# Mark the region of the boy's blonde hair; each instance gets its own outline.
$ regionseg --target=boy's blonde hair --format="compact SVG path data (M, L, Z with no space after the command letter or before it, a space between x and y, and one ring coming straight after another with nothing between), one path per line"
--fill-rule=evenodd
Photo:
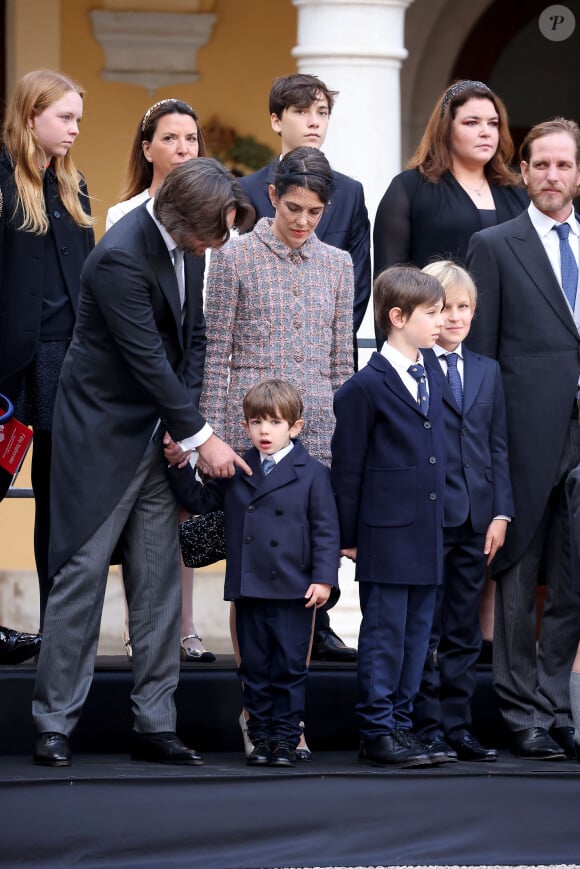
M282 418L292 427L303 415L303 402L297 389L289 383L280 379L272 378L263 380L251 387L243 399L243 409L246 422L254 418L263 419L268 416Z
M452 261L448 260L439 260L427 264L421 271L432 276L441 284L446 296L451 296L454 290L463 289L468 293L473 308L475 308L477 303L477 289L475 283L468 271Z

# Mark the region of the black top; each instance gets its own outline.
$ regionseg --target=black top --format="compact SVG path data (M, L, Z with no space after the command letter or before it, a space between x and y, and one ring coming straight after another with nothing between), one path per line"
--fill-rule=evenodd
M502 223L519 215L529 204L527 193L522 187L490 185L495 205L495 219L491 218L489 210L479 210L450 172L445 172L438 183L429 182L416 168L403 171L392 180L379 205L375 220L373 236L374 248L374 272L375 276L388 267L398 264L413 264L420 268L437 259L451 259L463 265L471 236L476 232L491 225ZM377 341L380 348L384 339L377 329Z
M485 210L479 210L450 172L445 172L438 184L430 182L415 168L396 175L380 202L376 216L373 235L375 261L375 275L385 268L396 264L411 263L421 268L430 261L439 258L450 258L463 263L471 236L490 223L482 221ZM490 185L496 208L497 224L516 217L530 202L524 189L514 186L504 187Z

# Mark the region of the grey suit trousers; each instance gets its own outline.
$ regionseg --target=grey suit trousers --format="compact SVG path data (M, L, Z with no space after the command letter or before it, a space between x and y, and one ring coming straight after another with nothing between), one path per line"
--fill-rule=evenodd
M564 486L567 473L580 462L580 423L572 419L560 463L558 480L552 492L541 522L528 548L519 562L497 575L493 654L493 678L502 716L511 731L534 727L571 726L569 691L569 675L580 637L580 596L573 591L570 573L569 523ZM544 580L547 588L539 638L536 645L536 586L540 578Z
M179 645L181 589L176 503L166 477L161 444L162 432L157 432L149 444L133 480L111 514L88 540L55 575L46 613L32 706L34 723L38 732L53 731L69 735L77 723L93 677L104 597L111 555L120 539L124 569L124 580L129 610L129 626L133 652L134 685L131 696L136 731L149 733L175 730L176 714L173 696L179 677Z

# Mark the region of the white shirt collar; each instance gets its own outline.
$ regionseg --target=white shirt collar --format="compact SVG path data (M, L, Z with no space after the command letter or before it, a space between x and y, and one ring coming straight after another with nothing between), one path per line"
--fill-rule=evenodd
M560 223L538 209L533 202L529 203L528 212L530 219L540 238L544 238L551 231L553 227ZM565 222L569 224L571 228L571 232L580 237L580 229L577 222L573 206L571 206L571 212Z
M154 198L150 198L147 202L145 206L147 210L158 229L166 245L169 252L173 255L173 252L178 245L162 224L156 218L153 210L154 202Z
M268 458L273 459L276 464L282 459L293 449L294 445L291 440L290 444L277 451L276 453L270 455L260 452L260 458L262 463Z
M449 351L443 348L439 345L435 344L433 348L434 352L438 358L444 357L450 353L453 352L457 354L459 358L463 359L462 348L462 344L459 344L457 348L453 351Z

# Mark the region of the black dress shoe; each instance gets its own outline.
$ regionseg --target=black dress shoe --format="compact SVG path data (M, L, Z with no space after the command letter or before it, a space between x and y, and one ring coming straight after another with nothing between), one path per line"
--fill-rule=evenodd
M399 731L393 730L376 737L361 739L359 754L359 760L367 761L376 766L391 765L396 765L403 768L432 766L432 762L425 750L420 750L415 746L408 745L405 736L401 736Z
M436 765L449 762L446 752L434 749L430 750L427 746L412 730L405 728L398 728L396 731L396 736L400 744L410 749L414 750L419 754L426 754L432 765Z
M295 765L296 759L296 754L294 749L287 740L283 739L272 740L271 751L271 756L269 762L269 766L287 767L291 767Z
M38 654L40 650L41 640L41 636L36 634L21 633L15 630L0 626L0 664L7 665L11 665L20 663Z
M448 738L451 746L456 752L459 760L468 761L481 761L488 762L497 760L497 751L492 748L484 748L472 734L466 732L462 737L455 739Z
M577 756L574 735L574 727L570 726L562 726L560 727L552 727L549 733L551 737L564 751L567 758L574 758Z
M141 733L133 732L133 745L131 756L132 760L183 765L201 765L205 762L200 754L184 745L174 732L148 733Z
M270 762L272 755L269 739L262 738L255 741L253 750L247 758L247 764L251 766L266 765Z
M438 738L430 740L421 740L430 757L443 755L446 757L446 761L439 761L442 762L456 762L458 758L457 752L441 738Z
M550 736L547 730L541 727L534 727L514 732L512 736L512 753L518 757L540 760L557 760L566 758L565 752Z
M311 657L312 660L321 661L344 662L356 662L358 655L357 649L347 646L330 627L315 632L313 642Z
M57 767L71 766L71 753L69 739L66 735L55 732L43 732L38 735L35 744L33 756L33 760L35 764Z

